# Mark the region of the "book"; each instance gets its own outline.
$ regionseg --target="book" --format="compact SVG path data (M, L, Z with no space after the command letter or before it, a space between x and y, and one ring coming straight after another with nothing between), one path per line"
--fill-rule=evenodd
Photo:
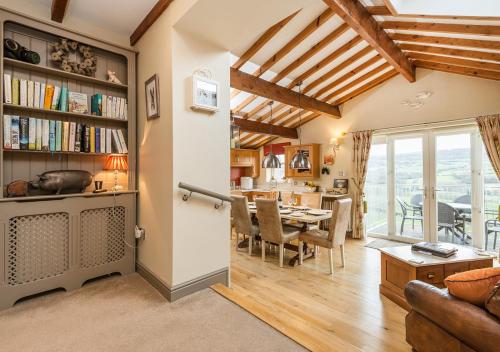
M4 102L8 104L12 104L12 87L11 83L12 83L10 74L4 74Z
M19 86L20 84L19 79L14 77L13 79L12 77L12 104L19 105L20 101L19 100Z
M62 151L62 121L56 121L55 140L55 151Z
M117 97L112 97L111 110L111 117L116 118L117 116L117 109L116 111L117 103Z
M124 120L128 120L128 104L126 101L124 111Z
M39 104L39 108L42 109L44 108L45 96L46 85L45 83L41 83L40 88L40 95Z
M123 133L121 129L118 129L117 132L118 138L119 136L119 140L121 147L122 153L126 154L127 152L128 154L128 150L127 146Z
M63 125L62 132L62 151L69 151L69 122L67 121L65 121L61 124Z
M114 147L115 152L118 153L122 154L123 153L121 144L116 130L112 130L112 139Z
M106 147L106 153L111 154L112 152L112 130L109 128L106 129L106 136L105 134L106 143L105 141Z
M66 87L62 87L61 90L60 98L59 103L59 110L65 112L69 111L68 110L68 90Z
M90 127L90 151L91 153L95 153L96 152L95 145L95 136L96 138L95 131L95 127L91 126L93 127Z
M59 105L59 101L61 90L62 89L58 86L55 86L51 104L51 107L49 107L53 110L57 110Z
M3 122L3 143L4 149L12 149L11 136L12 125L11 124L11 116L9 115L4 115Z
M27 80L21 78L19 86L20 91L19 96L19 105L23 106L27 106Z
M97 153L101 153L101 128L96 127L95 130L95 152Z
M36 121L36 145L35 149L40 151L41 149L42 151L42 138L43 124L42 119L37 118Z
M87 114L88 112L88 104L87 95L83 93L71 92L68 93L69 110L70 112Z
M76 127L76 123L74 122L70 122L69 129L69 140L68 151L74 152L75 150L75 139Z
M11 132L10 136L11 140L11 148L17 150L21 149L20 148L20 121L19 116L17 116L11 115Z
M106 153L106 128L100 128L100 152L102 153Z
M42 144L41 149L44 151L55 151L55 148L51 147L51 128L55 128L56 127L51 127L51 123L54 123L54 121L44 120L42 122L42 138L41 142Z
M97 116L102 116L102 95L98 93L91 96L91 114Z
M444 258L449 257L453 255L458 251L457 247L451 244L440 243L420 242L412 245L411 249L417 251L430 254L435 256L444 257Z
M56 121L52 120L50 120L49 123L49 150L52 151L56 151Z
M85 124L82 128L82 132L83 150L84 152L89 153L90 151L90 126L86 125Z
M36 108L40 108L40 88L41 86L40 82L34 82L34 99L33 106Z
M20 149L23 150L27 150L29 146L29 121L28 117L20 117L19 120L19 131Z
M30 107L34 107L34 82L30 80L27 83L27 106Z
M102 113L102 116L106 116L107 118L107 95L102 94L101 105L102 105L101 109Z
M82 132L82 124L78 123L77 122L75 133L75 140L74 151L77 152L81 152L81 148Z
M52 101L54 93L54 86L49 84L46 85L44 103L43 108L49 110L51 109Z
M109 117L112 117L112 98L111 96L107 96L107 102L106 100L107 109L106 107L107 111L107 115L105 116Z
M119 108L120 114L119 113L120 119L125 119L125 108L126 100L125 98L121 98L120 101L120 110Z
M31 150L36 150L36 118L30 117L28 119L28 149Z

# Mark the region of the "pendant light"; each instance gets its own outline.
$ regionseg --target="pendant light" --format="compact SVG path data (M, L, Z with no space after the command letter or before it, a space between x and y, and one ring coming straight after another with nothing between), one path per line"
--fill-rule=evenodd
M306 154L304 150L299 149L293 157L288 166L292 169L311 169L311 164L309 158ZM298 103L299 107L299 125L298 129L299 139L299 146L302 145L301 140L301 88L302 82L300 81L297 83L299 95L299 99Z
M273 169L282 167L281 166L281 164L277 156L273 154L273 144L271 144L270 147L270 151L265 157L262 162L262 168L269 168ZM270 121L272 121L272 106L274 102L270 101L268 105L269 105L270 109Z

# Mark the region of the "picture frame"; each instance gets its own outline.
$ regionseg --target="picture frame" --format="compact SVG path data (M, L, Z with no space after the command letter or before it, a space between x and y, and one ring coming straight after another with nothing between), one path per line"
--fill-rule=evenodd
M160 117L160 112L159 89L159 78L157 74L155 74L145 81L146 115L148 120L153 119Z
M334 179L333 182L333 188L335 193L340 194L347 194L348 192L348 186L349 180L347 179Z
M210 112L215 112L219 110L219 84L217 81L200 76L196 74L192 76L192 101L191 108L197 110L202 110Z

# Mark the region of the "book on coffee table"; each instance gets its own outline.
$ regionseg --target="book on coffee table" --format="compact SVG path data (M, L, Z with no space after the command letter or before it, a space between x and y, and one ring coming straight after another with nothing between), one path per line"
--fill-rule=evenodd
M450 244L424 242L420 242L412 245L412 250L422 252L441 257L446 258L451 256L455 254L458 250L458 248Z

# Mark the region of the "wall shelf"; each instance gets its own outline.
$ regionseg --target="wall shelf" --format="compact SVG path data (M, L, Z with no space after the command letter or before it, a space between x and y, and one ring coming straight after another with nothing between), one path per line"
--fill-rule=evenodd
M126 155L128 154L110 153L90 153L82 152L60 151L43 151L37 150L15 149L3 149L3 152L12 153L23 153L44 154L51 154L58 155L56 154L64 155L68 155L89 156L97 156L118 155Z
M80 197L85 198L89 198L110 196L126 194L135 194L139 191L129 190L123 190L121 191L110 191L99 193L88 192L78 193L65 194L53 195L42 195L32 196L18 197L4 198L0 199L0 203L15 202L26 202L44 200L57 200L69 198L78 198Z

